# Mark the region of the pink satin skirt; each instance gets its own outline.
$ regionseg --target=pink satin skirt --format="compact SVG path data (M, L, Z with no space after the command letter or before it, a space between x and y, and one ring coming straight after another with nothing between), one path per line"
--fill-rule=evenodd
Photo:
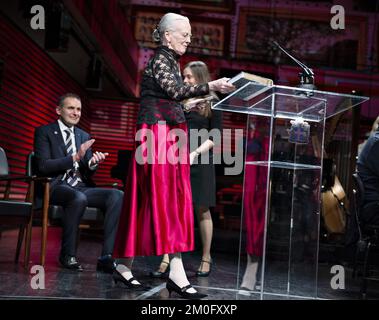
M136 143L136 148L130 164L125 191L123 208L120 217L115 243L114 254L115 258L140 256L161 255L167 253L174 253L194 250L194 225L188 148L187 143L182 144L179 153L173 132L180 132L187 137L187 127L186 123L170 125L160 123L151 125L145 124L137 126L137 134L148 138ZM153 151L146 149L141 151L150 138L150 147L155 146ZM141 163L141 155L149 157L149 162ZM174 157L180 160L175 164ZM169 157L171 161L167 161Z
M266 186L267 168L262 166L258 167L254 165L246 165L245 168L244 200L243 207L244 221L246 233L246 250L248 254L260 257L263 255L265 220L266 196ZM251 161L248 155L246 159Z

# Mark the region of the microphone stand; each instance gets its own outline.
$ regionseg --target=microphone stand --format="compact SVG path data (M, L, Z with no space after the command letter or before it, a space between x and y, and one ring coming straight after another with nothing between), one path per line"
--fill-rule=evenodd
M310 125L300 117L290 121L291 125L289 132L289 142L299 144L308 144L310 136ZM290 54L275 41L272 41L274 45L278 47L282 51L301 67L302 70L299 74L300 83L298 87L314 91L316 88L314 84L314 73L312 69L308 67L303 63L298 60ZM313 92L308 91L299 93L299 95L305 95L308 97L313 96Z
M297 64L301 67L302 71L302 72L299 73L299 78L300 82L299 87L302 88L311 90L315 90L316 88L315 84L314 83L314 73L312 69L308 67L290 54L275 41L272 41L272 43L288 56ZM311 96L314 95L310 92L307 92L307 96Z

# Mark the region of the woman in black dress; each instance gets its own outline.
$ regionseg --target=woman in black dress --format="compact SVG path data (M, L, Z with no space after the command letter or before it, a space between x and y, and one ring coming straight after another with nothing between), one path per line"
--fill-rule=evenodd
M198 221L200 235L202 242L202 257L200 265L196 273L197 276L206 277L210 274L212 261L210 252L213 230L213 224L209 208L215 206L216 202L215 169L213 162L213 154L212 150L218 139L213 139L213 135L210 131L214 129L215 137L221 137L221 111L211 110L211 103L218 100L216 94L212 92L208 95L203 97L197 97L183 101L190 138L190 160L191 166L190 173L193 205ZM195 61L187 64L183 71L184 83L191 85L195 85L210 82L210 76L206 64L200 61ZM151 273L151 277L162 277L166 274L169 263L169 259L168 255L164 255L158 270Z

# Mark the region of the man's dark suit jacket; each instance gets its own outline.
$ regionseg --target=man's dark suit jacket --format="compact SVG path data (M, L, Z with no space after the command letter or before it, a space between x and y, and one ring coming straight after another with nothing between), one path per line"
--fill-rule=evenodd
M53 179L50 190L61 180L66 171L73 167L73 162L72 155L68 155L58 122L56 122L36 128L34 140L34 148L36 164L36 168L39 175L44 176L52 177ZM91 178L95 171L96 170L90 170L88 165L89 161L92 157L91 147L86 153L79 163L79 169L83 182L88 186L94 186L94 183ZM76 149L79 150L81 144L90 139L89 134L82 130L74 126Z

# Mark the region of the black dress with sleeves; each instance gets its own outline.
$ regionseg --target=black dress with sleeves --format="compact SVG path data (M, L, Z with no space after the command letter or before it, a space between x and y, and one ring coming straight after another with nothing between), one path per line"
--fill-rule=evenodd
M195 206L214 207L216 204L216 189L215 166L213 163L213 151L212 148L209 152L209 164L201 164L201 158L204 158L205 154L199 155L199 164L193 164L190 171L193 202ZM222 111L212 110L211 118L208 118L201 115L196 111L192 111L185 113L189 131L190 142L192 138L196 140L196 136L192 130L196 130L206 129L208 132L213 129L219 129L222 137L221 126L222 128ZM190 144L191 148L191 152L201 145L201 141L199 138L198 141L192 141ZM212 136L208 136L209 140L213 140Z

